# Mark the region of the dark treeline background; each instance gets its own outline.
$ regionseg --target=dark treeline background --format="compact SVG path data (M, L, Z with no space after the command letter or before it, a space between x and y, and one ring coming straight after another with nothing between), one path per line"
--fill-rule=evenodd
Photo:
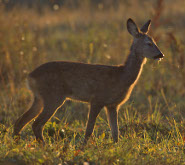
M93 0L83 0L85 1L77 0L39 0L35 1L31 0L3 0L2 2L6 7L6 9L11 9L18 6L20 7L22 6L30 8L36 8L40 9L44 7L47 7L51 9L52 10L54 5L57 5L61 7L66 7L74 9L81 7L85 5L89 5L94 8L104 8L102 9L112 8L117 9L119 5L119 4L124 3L129 3L129 0Z

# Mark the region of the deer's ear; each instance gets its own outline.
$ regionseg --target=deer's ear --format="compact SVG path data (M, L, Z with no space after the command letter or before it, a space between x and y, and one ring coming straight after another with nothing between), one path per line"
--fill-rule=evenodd
M145 33L148 33L151 23L151 20L148 20L143 26L140 30Z
M134 21L130 18L127 20L127 29L130 34L135 37L138 37L140 32L139 31L138 27L137 26Z

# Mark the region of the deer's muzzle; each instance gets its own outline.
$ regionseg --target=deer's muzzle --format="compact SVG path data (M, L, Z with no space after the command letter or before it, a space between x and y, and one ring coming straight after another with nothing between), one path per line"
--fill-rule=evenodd
M160 54L154 57L154 59L160 59L164 57L164 54L160 53Z

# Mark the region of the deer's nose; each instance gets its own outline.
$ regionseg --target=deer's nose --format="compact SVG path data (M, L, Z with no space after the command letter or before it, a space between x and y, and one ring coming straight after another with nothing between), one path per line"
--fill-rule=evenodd
M160 57L158 58L163 58L164 56L163 52L162 54L161 52L158 56Z
M154 59L159 59L164 57L164 55L165 54L161 53L160 54L154 57Z

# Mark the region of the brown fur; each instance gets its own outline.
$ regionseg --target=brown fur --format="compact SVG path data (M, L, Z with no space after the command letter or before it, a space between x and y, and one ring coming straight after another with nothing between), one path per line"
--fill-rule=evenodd
M143 66L146 61L146 57L153 58L161 53L151 38L146 34L150 25L150 21L147 22L140 31L132 20L130 18L127 23L128 31L134 36L134 40L131 49L130 53L125 64L126 65L117 66L97 65L80 63L59 61L60 62L51 62L41 65L28 75L28 84L34 95L34 102L30 109L21 116L16 122L14 128L14 134L18 135L24 126L36 117L36 119L33 124L33 130L35 135L38 140L44 141L42 133L45 124L54 114L59 107L62 106L66 99L71 99L89 103L90 107L89 119L88 119L85 137L85 143L88 139L93 131L96 118L103 107L107 109L108 118L112 133L113 138L116 143L118 140L118 112L119 106L123 104L128 100L133 89L141 73ZM147 44L150 42L154 45L152 46Z

